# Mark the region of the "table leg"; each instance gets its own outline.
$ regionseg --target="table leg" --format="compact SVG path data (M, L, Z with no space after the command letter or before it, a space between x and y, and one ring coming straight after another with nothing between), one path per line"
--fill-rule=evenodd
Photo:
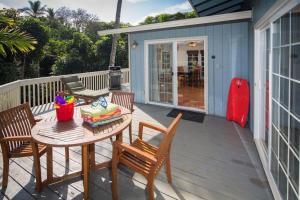
M120 133L116 135L116 140L120 142L123 142L123 132L121 131Z
M68 162L69 162L69 147L65 147L65 161Z
M87 145L82 145L82 156L83 166L82 164L83 170L82 168L83 173L83 177L84 193L84 199L87 200L89 196L89 167L90 169L89 162L89 146Z
M91 169L94 170L95 168L95 163L96 165L95 160L95 144L89 144L89 148L90 162Z
M53 150L51 146L47 146L46 148L47 158L47 182L51 182L53 178Z

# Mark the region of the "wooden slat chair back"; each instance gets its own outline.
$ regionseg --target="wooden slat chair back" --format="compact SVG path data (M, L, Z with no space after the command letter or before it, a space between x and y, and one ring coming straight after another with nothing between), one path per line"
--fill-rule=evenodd
M0 138L12 137L17 136L30 136L31 134L31 129L36 123L29 107L28 104L23 104L21 105L1 112L0 115ZM11 152L22 145L25 141L9 141L7 142L9 149L10 153Z
M176 130L179 124L182 114L179 114L167 129L166 133L164 135L162 140L161 141L157 151L157 155L156 155L158 160L157 165L156 165L154 170L155 174L156 176L156 174L160 169L165 160L169 158L171 146L172 142L176 132Z
M170 152L172 141L176 132L176 130L182 117L181 112L173 121L169 127L167 128L159 126L144 122L139 123L139 138L137 139L130 145L116 141L113 146L112 171L112 195L114 200L118 200L117 179L117 165L120 163L125 165L135 171L143 175L147 180L147 186L149 198L150 200L154 200L154 180L159 171L164 164L165 166L168 181L171 185L172 181L170 159ZM157 147L143 140L143 128L146 127L160 132L164 135L161 141L159 146Z
M128 109L132 112L134 111L133 108L134 97L134 93L130 92L116 91L114 92L112 92L112 97L111 102L119 105L124 107Z
M112 93L111 102L115 104L119 105L126 108L132 112L134 111L133 107L134 99L134 93L131 92L115 91L113 92ZM129 129L129 138L131 144L132 142L132 125L130 122Z
M3 158L3 177L2 186L6 187L8 182L9 166L9 158L12 158L28 156L34 156L37 184L37 191L40 189L38 185L41 183L40 167L40 163L39 158L45 152L46 148L44 145L36 144L32 139L31 134L31 130L38 120L35 119L31 111L28 102L21 105L1 112L0 113L0 139Z

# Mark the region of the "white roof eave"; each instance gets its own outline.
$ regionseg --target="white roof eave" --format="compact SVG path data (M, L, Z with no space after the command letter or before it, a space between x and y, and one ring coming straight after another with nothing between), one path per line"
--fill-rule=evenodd
M192 18L188 19L178 20L166 22L152 24L136 26L126 28L122 28L106 30L99 31L97 32L99 36L107 35L124 33L128 33L145 31L161 29L180 27L196 25L207 24L223 22L230 21L243 20L252 19L252 12L251 10L249 11L245 11L226 14L215 15L203 17Z

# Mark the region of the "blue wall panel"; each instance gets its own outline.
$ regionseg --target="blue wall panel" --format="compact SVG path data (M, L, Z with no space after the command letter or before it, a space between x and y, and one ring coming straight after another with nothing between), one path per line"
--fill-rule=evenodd
M208 112L215 115L222 116L226 115L227 96L230 82L233 77L237 76L249 79L249 29L248 31L249 22L233 22L231 23L217 24L179 28L133 33L129 35L131 42L135 41L139 44L135 49L131 49L131 53L130 57L131 61L131 86L134 93L135 91L135 101L143 103L145 101L144 70L144 44L145 40L150 40L172 38L202 36L208 36ZM211 59L214 54L215 59Z

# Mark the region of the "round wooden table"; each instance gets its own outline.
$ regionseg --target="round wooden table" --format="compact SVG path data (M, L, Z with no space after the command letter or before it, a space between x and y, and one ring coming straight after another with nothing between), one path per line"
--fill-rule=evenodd
M83 176L84 194L84 199L88 199L89 193L89 175L90 169L95 170L111 166L111 161L95 164L95 142L101 141L116 135L117 140L122 141L122 131L128 127L132 120L132 115L130 111L124 107L120 107L122 116L122 118L116 121L94 128L83 122L80 112L80 107L75 107L73 120L66 122L58 122L56 118L56 113L54 111L41 115L42 120L32 129L32 136L35 141L39 143L47 145L47 176L46 180L42 182L41 188L43 186L70 179L79 176ZM68 147L72 146L82 146L82 171L75 172L61 177L53 177L53 147L65 147L66 151L66 161L68 161Z

